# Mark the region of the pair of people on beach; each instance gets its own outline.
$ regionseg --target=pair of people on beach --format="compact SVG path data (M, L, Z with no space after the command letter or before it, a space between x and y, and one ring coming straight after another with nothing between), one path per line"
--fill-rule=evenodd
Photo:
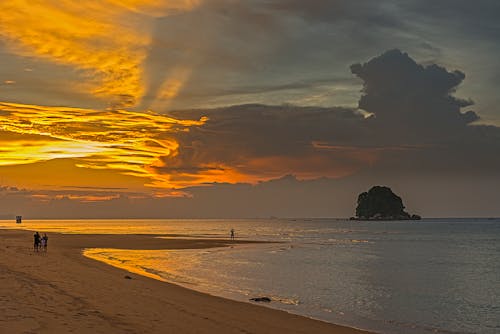
M42 238L38 232L35 232L34 237L34 251L38 252L38 251L42 250L46 252L47 250L48 237L45 232L45 234Z

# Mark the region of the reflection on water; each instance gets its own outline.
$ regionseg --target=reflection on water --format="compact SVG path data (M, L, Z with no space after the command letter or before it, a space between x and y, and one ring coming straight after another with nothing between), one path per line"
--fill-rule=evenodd
M267 248L270 253L280 252L272 245L238 245L231 249L225 248L214 248L203 250L129 250L93 248L84 250L83 254L88 257L131 272L163 281L173 283L215 295L223 295L234 299L246 301L255 293L253 278L238 276L238 283L234 279L235 269L239 270L253 265L251 262L242 258L236 259L243 253L261 251ZM286 305L298 305L299 301L297 296L288 297L266 293L273 301ZM244 281L248 284L240 284ZM228 254L234 252L232 256Z
M92 248L83 250L83 255L92 259L100 261L112 266L127 270L127 271L152 278L163 281L166 281L158 272L153 269L159 267L166 268L172 272L179 266L178 262L174 261L169 257L167 252L158 250L154 251L150 250L144 251L133 251L117 249L99 248Z
M185 271L193 269L198 264L199 258L200 250L178 250L174 251L166 250L132 250L114 249L92 248L84 250L83 255L88 257L128 271L134 273L167 282L174 282L178 284L196 284L193 278L185 275Z
M500 220L426 220L419 222L356 222L336 220L276 220L165 220L26 222L24 228L75 233L146 233L209 237L228 237L231 228L235 228L237 237L262 240L284 241L279 244L250 245L204 250L142 251L103 249L92 249L84 251L87 256L157 279L174 282L206 292L239 300L260 296L270 296L274 300L269 306L338 323L390 333L500 333Z

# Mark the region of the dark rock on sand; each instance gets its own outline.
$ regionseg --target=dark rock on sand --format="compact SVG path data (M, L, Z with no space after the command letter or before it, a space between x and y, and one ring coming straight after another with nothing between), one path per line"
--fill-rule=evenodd
M257 297L255 298L250 298L251 301L260 302L267 302L267 303L271 302L271 299L268 297Z

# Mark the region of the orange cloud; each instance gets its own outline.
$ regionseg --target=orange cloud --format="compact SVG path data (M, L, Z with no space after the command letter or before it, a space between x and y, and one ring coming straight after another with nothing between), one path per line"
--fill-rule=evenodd
M116 106L126 106L135 105L144 94L143 73L142 65L151 42L151 32L154 17L169 15L192 9L199 5L200 0L110 0L88 1L50 0L38 1L12 0L0 2L0 37L13 53L23 56L37 57L85 71L87 80L85 88L95 95L106 99Z
M169 176L156 173L155 167L163 166L162 157L176 156L179 145L175 138L177 132L189 131L189 127L203 125L207 118L196 121L188 120L179 120L150 112L144 113L116 110L101 111L86 109L37 106L7 103L0 103L0 129L12 133L27 135L38 135L43 137L37 140L23 139L9 140L2 143L2 153L0 157L0 166L25 164L59 158L79 158L78 167L94 169L115 170L122 174L146 178L150 185L169 188L176 186L170 181Z

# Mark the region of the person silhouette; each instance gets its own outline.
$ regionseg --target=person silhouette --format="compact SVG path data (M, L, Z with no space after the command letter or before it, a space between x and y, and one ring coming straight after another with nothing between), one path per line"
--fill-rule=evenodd
M235 231L233 227L230 231L230 236L231 240L234 240L235 238Z
M40 236L38 232L35 232L34 237L34 250L36 253L39 249L40 245Z
M47 249L48 237L46 233L44 233L44 236L42 238L43 249L46 253Z

